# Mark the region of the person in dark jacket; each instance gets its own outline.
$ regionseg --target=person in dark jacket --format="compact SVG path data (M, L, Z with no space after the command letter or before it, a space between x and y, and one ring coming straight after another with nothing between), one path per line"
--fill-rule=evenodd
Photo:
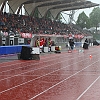
M69 41L70 49L73 50L74 48L74 44L75 44L73 40L74 39L69 39Z
M87 39L86 39L83 45L83 47L84 49L88 49L89 44Z

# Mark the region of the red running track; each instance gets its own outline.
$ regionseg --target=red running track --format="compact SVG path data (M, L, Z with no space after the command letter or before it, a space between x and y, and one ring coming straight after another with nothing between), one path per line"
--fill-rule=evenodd
M15 60L7 62L4 62L0 63L0 100L100 100L100 47L98 46L94 46L83 52L73 51L72 53L64 52L60 53L62 54L47 54L43 56L40 56L40 61L30 60ZM92 55L92 57L89 56Z

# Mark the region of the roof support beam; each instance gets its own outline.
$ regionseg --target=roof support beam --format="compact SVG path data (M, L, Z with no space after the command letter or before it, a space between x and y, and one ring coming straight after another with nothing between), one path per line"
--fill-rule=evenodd
M22 5L20 5L18 9L17 14L19 14L21 9L22 9Z
M9 4L10 3L6 3L10 6L9 7L13 14L15 13Z
M0 12L3 12L4 6L6 5L6 1L4 1L1 7Z

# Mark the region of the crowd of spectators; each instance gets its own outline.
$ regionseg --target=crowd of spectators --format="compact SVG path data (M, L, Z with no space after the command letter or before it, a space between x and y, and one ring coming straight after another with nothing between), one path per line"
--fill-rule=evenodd
M79 34L82 32L72 26L67 24L62 23L58 21L54 21L50 19L38 18L34 18L29 16L21 15L11 14L4 12L5 13L1 13L0 16L0 31L4 32L8 32L10 36L10 34L12 34L16 35L17 33L17 35L21 33L21 32L24 33L40 34L52 34L63 35L67 35L71 33L74 34Z

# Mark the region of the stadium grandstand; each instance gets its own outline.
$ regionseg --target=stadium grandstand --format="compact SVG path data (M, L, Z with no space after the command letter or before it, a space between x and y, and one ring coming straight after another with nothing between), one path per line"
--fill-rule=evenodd
M0 100L100 100L100 47L96 40L95 43L96 46L90 45L91 41L94 38L91 34L77 26L70 21L70 23L62 23L59 19L60 14L65 11L71 11L85 8L98 6L100 4L93 3L89 1L85 0L0 0L0 58ZM82 45L83 42L83 47Z
M77 39L76 40L84 37L84 36L88 34L83 32L85 31L78 29L80 28L76 28L76 26L72 24L65 24L60 22L58 18L59 18L60 13L63 11L67 11L86 8L97 6L99 5L86 0L19 0L21 1L15 0L0 0L0 6L1 4L0 13L0 32L2 40L0 44L1 45L17 45L21 43L19 43L17 42L21 39L18 38L23 38L25 39L25 42L21 44L26 44L29 42L26 42L32 38L32 37L37 36L47 36L45 37L51 36L60 37L64 39L59 42L65 41L64 42L68 41L65 38L68 38L70 34L75 35L73 36ZM55 41L57 42L60 40L58 39ZM14 38L13 40L11 37L15 37ZM18 39L15 39L16 36L17 38Z

